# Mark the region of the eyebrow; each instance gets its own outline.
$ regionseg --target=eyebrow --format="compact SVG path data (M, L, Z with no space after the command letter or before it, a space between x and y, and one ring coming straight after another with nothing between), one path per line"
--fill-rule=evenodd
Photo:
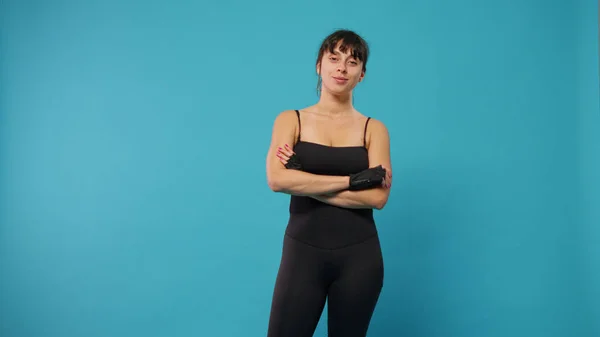
M337 56L346 55L345 53L341 53L340 51L336 49L336 50L332 51L334 52L329 51L330 54L337 55ZM347 57L356 59L358 58L351 53L347 55L349 56Z

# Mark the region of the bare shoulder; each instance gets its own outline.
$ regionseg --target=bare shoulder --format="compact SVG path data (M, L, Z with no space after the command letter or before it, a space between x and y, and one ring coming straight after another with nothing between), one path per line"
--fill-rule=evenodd
M367 132L367 133L374 132L379 133L383 132L387 135L387 128L383 121L379 120L375 118L365 114L357 110L355 110L357 118L367 121L368 119Z
M284 110L277 114L275 118L275 122L276 124L285 123L283 124L291 123L295 123L297 119L296 111L294 110Z
M369 125L368 127L372 130L371 131L383 132L383 131L387 133L387 127L383 121L374 118L370 118Z
M296 112L295 110L286 110L277 114L274 120L272 132L272 146L280 146L284 144L288 144L293 145L298 134L298 124Z
M389 143L389 132L387 127L383 121L374 118L370 118L367 128L367 146L374 142L378 144L385 143Z
M297 122L297 116L295 110L284 110L276 115L273 127L273 131L288 130L296 130Z

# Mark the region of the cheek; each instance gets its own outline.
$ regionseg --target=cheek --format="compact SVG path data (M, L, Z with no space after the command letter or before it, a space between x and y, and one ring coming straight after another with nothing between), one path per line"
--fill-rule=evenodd
M351 77L352 77L354 81L358 82L360 80L361 76L361 71L359 70L355 71L353 71Z
M331 73L333 71L335 71L335 67L333 67L329 64L325 64L321 67L321 71L323 75L327 75Z

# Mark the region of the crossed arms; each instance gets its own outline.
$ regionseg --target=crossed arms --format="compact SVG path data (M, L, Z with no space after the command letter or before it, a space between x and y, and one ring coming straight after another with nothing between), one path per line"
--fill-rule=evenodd
M385 182L382 186L360 191L348 191L350 181L348 176L339 176L317 175L297 170L287 169L284 165L282 158L278 156L280 149L285 149L286 143L291 148L296 138L297 131L296 116L294 111L284 111L277 116L273 126L271 142L266 159L267 182L272 191L294 195L307 196L328 204L348 208L364 208L383 209L388 200L391 184L391 167L389 134L384 124L372 118L369 124L368 149L369 167L381 165L387 170Z

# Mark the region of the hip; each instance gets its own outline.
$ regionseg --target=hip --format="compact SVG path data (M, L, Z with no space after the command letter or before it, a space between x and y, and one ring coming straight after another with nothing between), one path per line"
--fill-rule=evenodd
M351 218L331 218L316 216L313 214L292 214L287 224L285 232L286 235L299 241L318 248L329 249L338 249L361 243L369 239L378 238L378 232L375 223L373 219L357 217Z

